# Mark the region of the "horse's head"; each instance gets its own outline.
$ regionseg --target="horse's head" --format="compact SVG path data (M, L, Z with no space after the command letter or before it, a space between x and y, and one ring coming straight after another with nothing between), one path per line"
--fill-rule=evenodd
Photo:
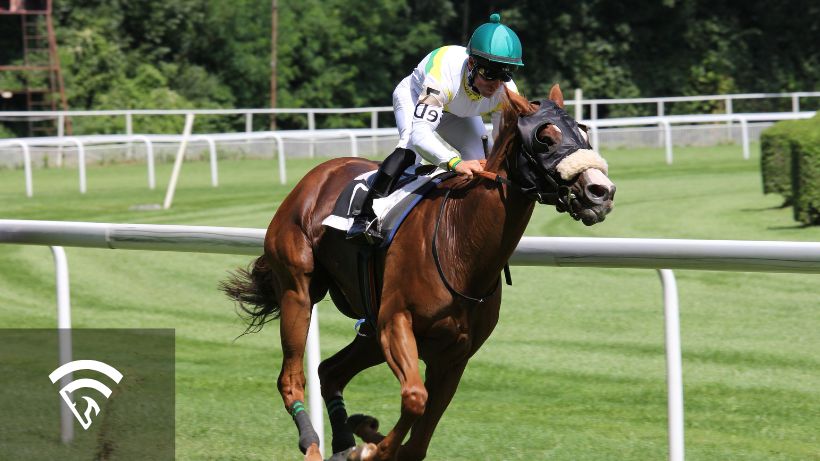
M585 127L581 126L563 110L563 96L557 84L551 88L549 99L529 103L519 96L509 92L510 106L504 113L504 131L509 136L497 145L496 153L501 152L509 177L528 196L540 203L555 205L559 212L567 211L575 219L589 225L603 221L612 208L616 188L607 176L607 165L604 159L590 147Z

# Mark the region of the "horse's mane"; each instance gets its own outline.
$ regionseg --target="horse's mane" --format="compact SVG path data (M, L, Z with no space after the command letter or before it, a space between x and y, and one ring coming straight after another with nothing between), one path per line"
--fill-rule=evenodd
M505 86L506 98L502 106L501 119L501 128L493 146L492 151L488 157L485 169L491 171L498 171L509 153L513 151L517 142L517 125L519 116L532 114L536 110L530 102L524 97L516 93L511 91Z
M498 172L508 155L516 149L519 142L517 135L518 116L532 114L537 110L526 98L510 90L505 85L504 89L506 97L502 103L501 114L501 125L499 133L485 164L485 170L491 172ZM461 175L448 181L448 185L454 189L463 189L472 187L483 180L480 176L474 176L471 180Z

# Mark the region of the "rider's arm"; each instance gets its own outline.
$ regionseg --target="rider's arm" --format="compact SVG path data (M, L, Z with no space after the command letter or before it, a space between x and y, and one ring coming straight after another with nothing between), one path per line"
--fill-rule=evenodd
M441 121L445 107L452 95L434 79L427 77L412 116L411 142L417 152L427 161L442 168L472 177L473 173L483 171L483 167L478 160L462 161L460 155L449 148L436 136L435 132Z
M473 173L482 171L483 167L478 160L462 161L459 155L448 148L435 136L434 132L440 121L443 107L420 100L415 109L413 119L413 126L411 136L411 140L417 151L423 158L445 170L450 170L471 177Z
M457 154L444 145L435 134L435 131L440 124L447 98L444 90L434 83L429 81L425 85L414 109L412 118L411 143L419 154L427 161L444 169L448 169L448 162L454 158L458 158Z

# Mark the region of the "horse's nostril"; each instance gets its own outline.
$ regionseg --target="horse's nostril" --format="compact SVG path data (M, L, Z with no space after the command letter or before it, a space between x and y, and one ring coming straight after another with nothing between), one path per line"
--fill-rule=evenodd
M591 184L586 186L585 191L588 199L596 203L600 203L606 200L609 196L609 189L605 186L598 184Z

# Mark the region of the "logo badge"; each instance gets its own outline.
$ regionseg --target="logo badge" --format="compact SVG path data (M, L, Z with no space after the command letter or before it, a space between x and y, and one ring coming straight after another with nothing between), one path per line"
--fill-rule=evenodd
M85 431L92 425L92 410L97 417L101 409L95 400L87 396L83 396L87 406L82 415L78 411L76 402L72 401L69 395L82 388L91 388L101 393L107 400L113 391L101 382L93 379L84 378L71 381L62 388L59 393ZM62 365L49 374L49 378L53 384L76 371L87 370L92 370L103 374L118 384L122 380L123 376L118 370L103 362L92 360L77 360Z

